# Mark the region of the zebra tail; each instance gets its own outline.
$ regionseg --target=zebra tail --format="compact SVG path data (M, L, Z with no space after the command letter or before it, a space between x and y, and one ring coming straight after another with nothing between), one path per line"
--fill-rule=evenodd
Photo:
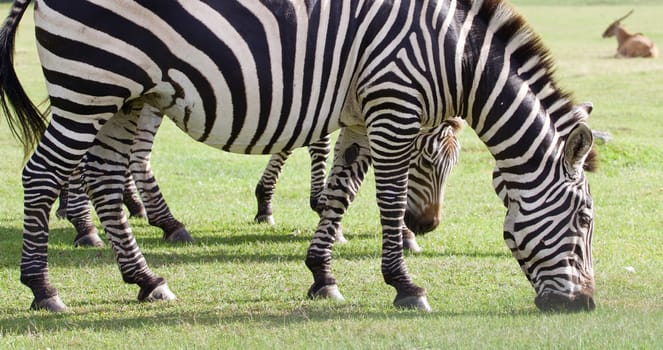
M15 37L18 25L31 0L15 0L10 13L0 31L0 107L6 116L7 122L12 133L23 145L26 157L36 147L47 126L47 119L32 102L21 85L14 68L13 60Z

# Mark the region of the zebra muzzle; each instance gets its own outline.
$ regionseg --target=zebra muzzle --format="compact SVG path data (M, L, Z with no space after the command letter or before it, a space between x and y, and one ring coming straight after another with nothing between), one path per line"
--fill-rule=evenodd
M585 291L583 291L576 295L571 297L566 295L550 292L544 292L535 298L535 303L538 309L545 312L568 312L591 311L595 310L595 304L592 293Z

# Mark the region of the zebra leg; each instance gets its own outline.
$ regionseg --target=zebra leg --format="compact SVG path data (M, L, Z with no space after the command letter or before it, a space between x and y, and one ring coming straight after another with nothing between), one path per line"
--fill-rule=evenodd
M143 205L140 198L137 187L133 178L129 170L125 175L125 181L123 195L123 203L127 208L129 212L129 216L132 218L147 218L146 210Z
M98 123L91 123L85 124L66 119L54 114L40 142L24 168L22 174L22 180L24 191L24 223L20 281L30 288L34 296L30 309L45 309L56 312L63 311L67 308L60 298L56 289L50 283L48 273L48 232L49 216L52 206L59 194L60 189L67 180L72 172L79 164L84 154L92 144L99 127ZM67 129L66 133L60 132Z
M354 199L365 177L365 175L371 165L371 157L367 142L359 143L346 141L346 132L343 128L335 146L333 166L324 192L320 197L320 204L323 210L319 216L326 218L338 218L338 226L336 230L336 243L346 243L347 241L343 234L341 221L349 206ZM352 141L352 136L348 137ZM351 136L352 132L348 132Z
M129 167L131 173L139 190L149 224L161 228L163 232L163 240L170 242L193 242L193 238L182 223L174 218L160 190L151 168L150 162L155 135L163 119L160 111L153 107L145 105L142 110L137 124L136 134L131 147L131 155Z
M412 253L417 254L423 252L423 248L419 246L416 240L415 234L404 224L402 228L403 242L403 248L411 252Z
M282 151L282 152L272 155L255 189L255 194L258 208L257 213L254 219L255 223L267 223L274 226L275 222L273 217L272 200L276 184L286 161L292 153L292 151ZM320 215L324 204L323 193L325 186L327 160L330 150L330 136L326 135L321 140L309 145L308 150L311 160L310 195L309 202L312 210Z
M55 214L57 219L66 219L67 217L67 212L68 190L68 183L64 183L61 189L58 200L58 207Z
M318 228L310 244L305 263L313 274L314 282L307 293L310 298L328 298L336 300L343 300L331 271L331 254L333 245L336 240L345 240L341 233L341 221L342 217L355 195L371 162L370 152L367 141L366 136L346 128L341 131L335 147L334 165L326 186L324 193L326 200L321 216Z
M129 165L129 158L131 143L135 136L137 120L137 112L126 114L121 112L109 120L99 132L94 146L89 150L83 174L92 201L114 251L123 279L127 283L136 284L141 288L138 297L138 301L171 300L176 298L167 286L166 281L151 271L135 240L126 215L122 207L126 170Z
M258 208L257 213L254 219L255 223L267 223L271 225L275 225L275 221L273 217L272 202L275 187L283 168L285 162L293 152L289 150L288 150L272 155L255 189L255 194Z
M413 141L417 133L404 130L399 134L390 133L385 134L384 131L393 129L392 121L373 122L368 131L368 140L372 146L388 143L392 147L371 147L375 178L377 203L380 211L380 219L383 233L382 242L382 262L381 269L385 282L395 288L397 293L394 303L395 307L412 308L428 312L431 310L426 297L425 289L417 286L412 281L408 273L403 254L403 237L404 217L407 199L408 178L409 164L411 157Z
M99 238L98 231L92 220L89 197L84 190L81 172L84 167L86 160L85 156L82 162L71 174L67 185L66 216L67 220L73 225L77 232L73 242L74 246L99 247L103 246L104 242Z
M326 181L327 160L330 152L331 137L330 135L326 135L318 141L308 146L308 151L311 160L310 191L310 205L312 210L321 215L325 204L326 199L323 194L325 189Z

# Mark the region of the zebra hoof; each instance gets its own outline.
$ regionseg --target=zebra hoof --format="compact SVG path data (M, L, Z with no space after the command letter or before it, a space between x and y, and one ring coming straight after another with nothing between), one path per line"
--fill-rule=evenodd
M255 223L262 224L275 225L275 221L272 215L256 215L256 216L254 219Z
M409 309L414 309L419 310L425 312L432 312L432 309L429 304L427 300L426 296L422 295L419 296L415 295L413 296L397 297L394 301L394 306L398 308Z
M403 246L405 250L409 250L411 253L418 254L422 252L423 252L423 250L418 244L414 238L410 239L404 239L403 242Z
M348 241L343 234L342 231L339 231L336 235L335 239L335 243L340 244L347 244L348 242Z
M104 243L99 236L97 232L94 233L83 235L79 237L75 238L74 243L73 242L74 247L103 247Z
M168 242L175 243L192 243L195 241L194 240L190 234L186 229L185 227L181 227L166 236L164 233L164 240Z
M62 208L64 209L58 209L55 213L56 218L60 220L66 219L67 212L66 208Z
M339 302L345 301L344 297L343 297L338 288L336 284L332 285L328 285L324 286L316 291L312 291L313 287L309 291L308 296L312 299L330 299Z
M146 294L142 288L140 292L139 291L138 300L143 302L166 301L170 301L178 299L173 292L169 289L168 284L164 282L155 288L150 292Z
M46 310L52 312L64 312L68 310L67 306L63 302L58 295L56 295L51 297L37 301L38 300L34 299L30 307L31 310Z

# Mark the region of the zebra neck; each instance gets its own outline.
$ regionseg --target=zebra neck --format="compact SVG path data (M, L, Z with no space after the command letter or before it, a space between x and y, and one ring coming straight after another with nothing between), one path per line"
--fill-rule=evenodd
M496 164L507 181L512 177L518 177L518 183L528 181L522 176L534 178L542 176L560 161L561 139L575 123L568 94L559 89L553 77L554 69L549 51L541 44L541 40L519 15L507 4L498 0L476 0L470 3L450 1L456 5L456 18L464 19L444 32L445 47L455 42L455 55L444 55L445 65L454 67L457 96L451 96L457 113L462 114L488 148L496 160Z

